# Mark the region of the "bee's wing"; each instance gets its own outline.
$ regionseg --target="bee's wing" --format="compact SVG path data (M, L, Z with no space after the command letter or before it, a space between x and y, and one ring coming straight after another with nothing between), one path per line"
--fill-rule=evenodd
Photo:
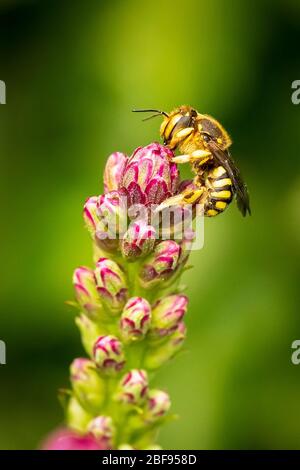
M221 165L224 167L232 181L236 193L237 199L237 204L239 209L243 216L246 216L247 214L251 215L249 196L246 184L244 183L239 170L235 164L228 150L223 151L215 142L211 140L207 145L213 156L217 161Z

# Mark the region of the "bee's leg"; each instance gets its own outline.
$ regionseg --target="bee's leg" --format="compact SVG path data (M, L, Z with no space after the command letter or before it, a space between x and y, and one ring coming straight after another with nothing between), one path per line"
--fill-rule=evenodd
M192 205L200 201L206 193L206 188L202 187L198 187L197 189L188 189L188 188L182 193L183 199L183 203L186 204L192 204Z
M165 200L158 206L157 207L154 212L156 213L168 207L181 205L184 204L184 198L183 193L182 193L169 198L168 198Z
M184 140L188 137L194 132L194 127L186 127L176 132L176 131L172 133L172 138L170 143L169 141L168 147L172 150L173 150ZM162 129L161 132L162 134ZM170 139L170 134L169 137Z
M196 162L200 164L201 165L208 161L212 156L212 155L209 151L201 150L196 150L190 154L175 156L171 161L175 163L192 163Z
M172 197L169 198L162 202L155 210L155 212L159 212L164 209L168 207L181 205L188 204L194 204L200 200L206 191L206 188L202 187L193 189L195 188L190 189L188 188L181 193Z

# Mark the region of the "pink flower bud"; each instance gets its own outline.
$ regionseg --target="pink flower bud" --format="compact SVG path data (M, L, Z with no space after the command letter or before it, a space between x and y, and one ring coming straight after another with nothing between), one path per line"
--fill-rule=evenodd
M75 395L80 404L92 414L96 413L100 410L105 398L105 385L102 378L100 376L93 361L85 358L77 358L72 363L70 367L70 372L72 387Z
M147 261L141 268L140 277L142 282L145 287L151 287L153 283L155 283L158 281L163 281L169 279L174 273L178 267L181 254L181 248L179 244L172 240L166 240L159 243L155 248L153 253Z
M131 260L149 254L153 249L155 242L155 229L151 226L147 224L145 220L139 220L141 221L132 222L129 228L125 234L123 238L121 247L123 256Z
M103 303L110 309L111 313L116 314L120 312L124 306L127 299L128 291L125 276L123 272L117 263L107 258L100 258L96 265L95 273L97 286L97 290Z
M165 199L174 194L177 188L179 175L176 164L170 162L173 156L173 152L166 147L157 143L153 143L145 147L141 147L137 148L131 157L127 160L120 185L120 187L124 187L128 192L129 200L129 205L136 204L159 204Z
M188 298L183 295L169 295L157 301L153 307L152 313L151 334L154 337L161 337L169 335L173 332L176 331L178 326L186 312L188 304Z
M148 389L148 380L147 373L143 370L133 369L126 374L121 381L120 386L120 391L118 395L118 399L123 402L136 405L141 405L145 400L147 395Z
M116 337L109 335L105 336L100 336L94 345L93 352L93 356L96 364L98 368L104 372L109 373L114 373L118 372L124 367L125 361L122 344Z
M171 352L171 356L175 355L177 351L181 348L182 344L186 338L186 329L185 322L181 321L172 335L171 335L169 343L169 347Z
M96 438L97 442L100 442L103 446L107 448L111 448L113 439L115 435L115 428L113 424L112 418L109 416L98 416L89 423L88 428L89 432Z
M126 341L131 341L138 340L143 338L147 332L150 326L151 316L151 309L150 305L147 300L140 297L134 297L128 300L121 315L120 326L122 338Z
M66 428L61 428L54 431L47 437L45 441L42 445L42 450L108 450L108 448L101 443L101 444L90 434L81 434L73 430Z
M70 366L70 372L71 380L75 382L83 382L87 380L89 374L89 370L93 370L95 367L94 362L86 358L77 358L75 359L74 359Z
M87 315L93 317L101 311L101 306L99 296L97 289L95 275L93 271L86 267L82 266L74 270L73 281L75 292L76 299L80 306L86 311Z
M171 404L170 398L168 394L161 390L150 390L148 394L147 403L144 417L147 422L154 422L166 415L170 408Z
M115 152L109 156L107 160L104 172L104 188L106 193L118 189L125 165L128 158L126 155L120 152Z
M185 325L182 320L178 325L176 329L171 335L166 337L161 344L153 344L153 346L148 349L143 362L144 367L149 370L153 371L159 368L164 364L174 357L181 348L186 336L186 329Z
M127 228L127 197L120 191L112 191L98 197L97 213L99 220L96 232L97 239L102 240L108 238L111 240L118 240L120 234L123 235Z
M98 223L97 206L98 198L95 196L91 196L93 197L88 198L85 203L84 206L83 215L86 226L92 236L93 237L94 237Z

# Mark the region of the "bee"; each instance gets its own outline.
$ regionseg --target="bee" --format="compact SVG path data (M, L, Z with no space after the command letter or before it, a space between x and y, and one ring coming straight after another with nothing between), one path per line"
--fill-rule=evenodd
M204 207L204 214L210 217L215 216L223 212L235 197L237 201L237 206L243 216L251 214L248 190L246 185L243 181L240 173L231 156L229 151L232 141L228 133L216 119L206 114L201 114L191 106L180 106L169 113L153 109L132 110L136 112L153 112L154 114L145 120L158 116L164 116L163 122L160 127L160 134L163 139L164 144L172 150L178 150L180 154L171 160L176 163L190 163L194 176L193 183L185 188L179 195L170 198L162 205L189 204L202 203Z

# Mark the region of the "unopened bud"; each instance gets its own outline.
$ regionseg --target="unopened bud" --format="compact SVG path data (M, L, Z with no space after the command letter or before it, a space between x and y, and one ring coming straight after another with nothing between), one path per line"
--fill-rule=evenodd
M150 287L160 281L164 281L170 278L175 272L179 264L180 257L181 253L181 248L179 244L172 240L166 240L159 243L155 248L154 252L143 266L140 273L140 277L141 281L145 288Z
M127 199L121 191L112 191L103 195L99 196L98 203L98 215L99 221L96 232L97 241L103 241L107 240L118 242L120 234L123 235L127 228Z
M150 253L153 249L155 242L155 230L152 226L147 224L145 220L141 220L131 223L128 229L123 238L121 247L123 256L129 260L133 260L139 257L145 256Z
M117 397L122 402L135 405L140 405L144 402L147 395L148 389L148 380L147 373L143 370L133 369L126 374L121 381L120 386L120 391Z
M182 344L186 338L186 328L185 324L182 320L178 325L177 328L173 334L171 335L169 344L174 354L179 351L180 347L181 349Z
M88 431L95 437L97 441L103 444L108 448L112 448L112 442L115 435L115 429L112 418L109 416L98 416L89 423L88 427Z
M128 158L126 155L120 152L115 152L109 156L107 160L104 172L104 188L106 193L110 191L117 190L119 187L120 181L122 177L124 168Z
M125 276L123 272L117 263L107 258L100 258L96 265L95 273L98 293L99 293L101 300L109 309L112 314L118 314L123 308L127 299L128 293Z
M176 330L178 326L186 312L188 304L188 298L183 295L169 295L157 301L153 307L152 313L151 334L154 337L161 337L169 335Z
M122 343L116 337L109 335L104 336L100 336L97 340L94 345L93 352L94 359L97 366L102 372L109 374L113 374L119 372L123 367L125 363L125 359L123 351Z
M174 357L181 348L186 336L186 329L185 325L182 320L178 325L176 330L169 336L166 337L161 344L155 344L149 348L145 357L143 365L147 369L152 371L157 369Z
M76 358L72 363L70 367L70 376L73 390L80 404L88 411L93 414L98 413L103 403L105 396L105 385L102 378L99 375L96 369L94 362L85 358Z
M98 207L97 209L98 197L94 196L93 196L89 198L85 202L84 206L83 215L86 226L92 236L93 237L94 237L97 227L99 221L97 213Z
M165 146L156 143L152 143L144 147L137 148L131 157L127 160L120 185L128 191L129 205L136 204L159 204L165 199L174 194L177 188L179 176L176 164L170 162L174 155L172 151Z
M101 306L98 292L97 291L96 281L94 271L86 267L79 267L74 271L73 278L73 282L75 291L75 295L78 303L85 311L91 318L95 318L99 314L101 310Z
M144 417L147 422L154 422L166 415L170 408L171 404L170 398L168 394L161 390L150 390L148 394L146 408Z
M139 297L134 297L128 300L121 315L120 326L122 338L126 341L133 341L138 340L143 338L147 332L150 326L151 318L151 308L149 303L146 299Z

